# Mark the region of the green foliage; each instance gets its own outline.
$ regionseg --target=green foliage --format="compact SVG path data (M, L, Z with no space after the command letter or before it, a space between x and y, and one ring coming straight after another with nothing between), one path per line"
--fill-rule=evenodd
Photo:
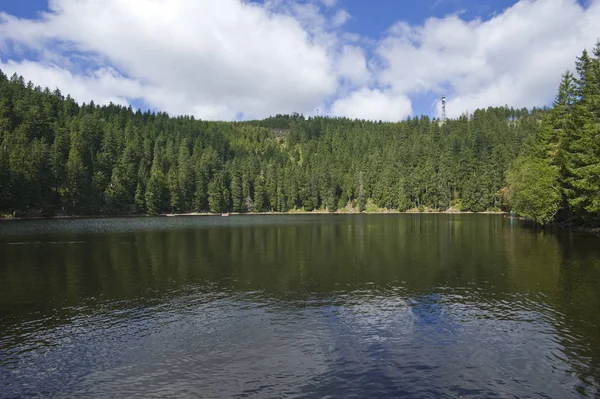
M509 185L510 203L519 214L529 217L542 224L555 221L562 221L594 225L600 225L600 52L600 40L596 45L592 57L585 49L576 62L576 76L569 72L564 74L552 109L544 119L542 125L527 143L521 156L516 161L507 177Z
M510 186L509 197L509 201L513 207L514 211L520 215L531 219L541 224L545 224L553 221L560 208L561 202L561 195L560 188L558 183L559 175L558 167L550 165L542 159L519 157L509 171L507 175L507 182Z
M90 205L89 201L92 196L92 184L89 171L84 162L84 156L81 150L76 145L72 145L66 167L67 173L67 184L69 196L69 211L76 213L85 213L89 211Z
M265 188L268 204L269 210L274 211L272 210L277 210L277 178L276 171L274 166L271 162L267 167L266 179Z
M243 192L241 180L236 173L231 180L231 190L232 204L232 208L234 212L243 212Z
M219 213L226 210L228 207L228 198L229 194L226 186L224 177L223 173L218 173L208 186L208 196L209 208L210 212Z
M146 187L145 200L146 205L147 213L153 215L157 214L164 210L164 198L165 186L164 177L161 171L155 170L151 175Z
M188 117L170 117L163 113L141 112L115 105L78 104L68 96L27 85L17 74L9 79L0 74L0 211L8 213L39 209L76 214L150 213L201 211L224 211L249 212L327 209L331 212L349 205L363 211L370 209L445 209L459 202L464 210L485 210L503 206L497 193L506 185L504 175L519 153L520 146L537 130L538 122L547 111L491 107L447 122L442 126L427 117L417 117L398 123L379 123L341 118L307 118L297 114L276 116L259 121L235 122L207 122ZM570 163L563 168L570 173L564 180L579 193L594 189L592 175L595 171L587 158L565 157ZM555 142L552 151L560 147L575 149L584 145L593 153L594 147L582 142ZM576 120L555 114L557 121L570 131ZM595 204L591 199L577 203L588 213L593 211ZM568 108L576 95L570 93L562 103Z
M369 199L365 205L365 207L364 211L368 213L373 213L380 212L382 209L375 203L374 203L372 199Z
M254 183L254 209L257 211L264 211L266 207L266 194L264 173L261 171L257 177Z
M10 168L7 151L0 149L0 209L8 209L12 201L11 194L12 196L12 190Z
M144 191L141 184L139 183L138 183L135 194L134 203L135 209L137 213L143 212L146 208L146 206L144 196Z
M364 211L366 208L366 201L364 185L363 177L363 173L361 172L359 173L358 182L358 186L357 190L358 194L357 199L357 206L360 212Z
M109 211L113 213L122 213L127 211L131 202L128 196L127 191L117 176L116 178L113 174L113 178L105 191L106 206Z

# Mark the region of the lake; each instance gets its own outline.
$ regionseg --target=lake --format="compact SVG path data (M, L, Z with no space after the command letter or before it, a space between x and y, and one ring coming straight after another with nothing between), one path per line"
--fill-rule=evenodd
M48 396L57 397L205 397L350 397L383 398L460 397L592 397L600 393L600 237L559 230L543 230L500 215L257 215L221 217L158 217L23 221L0 222L0 397Z

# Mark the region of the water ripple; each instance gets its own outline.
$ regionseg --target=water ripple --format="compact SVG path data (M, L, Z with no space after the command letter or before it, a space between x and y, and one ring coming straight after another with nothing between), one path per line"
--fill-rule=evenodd
M230 219L226 228L220 218L194 219L179 218L15 224L15 233L1 235L0 264L0 397L50 396L55 397L211 398L316 397L423 398L592 397L599 394L600 376L599 264L595 259L597 241L582 250L553 236L506 227L500 220L456 217L450 226L427 216L405 219L398 217L346 219L335 216L324 219Z

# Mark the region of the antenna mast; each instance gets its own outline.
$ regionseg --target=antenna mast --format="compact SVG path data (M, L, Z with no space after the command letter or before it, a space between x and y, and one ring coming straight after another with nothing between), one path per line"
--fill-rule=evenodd
M441 98L442 108L441 124L445 123L446 119L446 97L444 94Z

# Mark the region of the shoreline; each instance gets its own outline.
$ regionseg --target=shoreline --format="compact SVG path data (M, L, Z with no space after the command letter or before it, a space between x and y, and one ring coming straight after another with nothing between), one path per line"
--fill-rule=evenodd
M404 211L387 210L373 211L366 211L360 212L356 211L338 210L334 212L330 212L326 210L319 210L309 211L295 210L297 211L279 212L274 211L264 212L229 212L228 216L250 216L273 215L346 215L409 214L486 214L505 215L509 212L497 211L484 211L480 212L466 211L418 211L414 210ZM154 215L146 214L114 214L82 215L69 215L35 216L0 217L0 222L5 221L45 220L77 219L106 218L132 218L155 217L170 217L193 216L222 216L222 213L200 212L187 212L183 213L162 213Z

